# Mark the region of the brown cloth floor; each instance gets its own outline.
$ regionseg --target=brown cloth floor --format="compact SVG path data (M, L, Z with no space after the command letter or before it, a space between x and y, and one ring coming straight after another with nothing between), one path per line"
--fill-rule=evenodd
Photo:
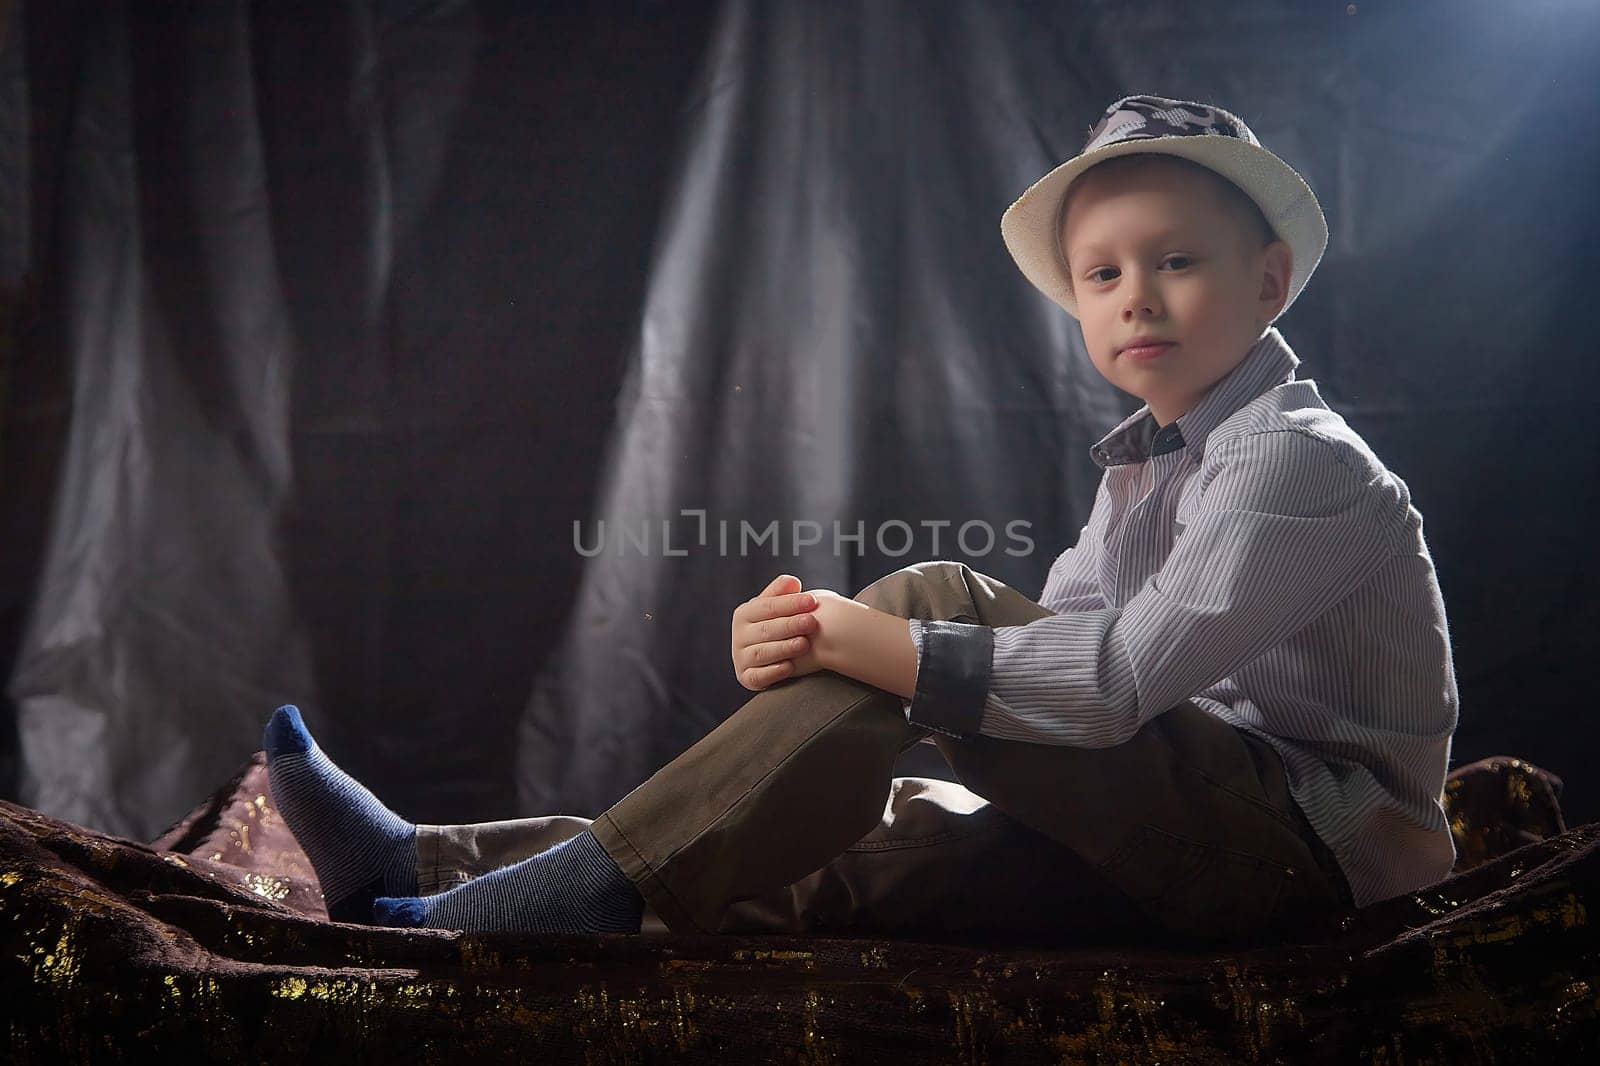
M1600 903L1600 822L1566 830L1559 811L1560 780L1515 758L1488 759L1454 771L1446 792L1461 861L1447 882L1361 910L1334 939L1229 953L1152 944L1067 945L783 937L470 936L328 923L308 864L274 812L259 754L240 775L151 845L117 839L0 802L0 1011L6 1016L7 1062L141 1061L173 1055L196 1061L503 1062L1161 1062L1165 1063L1574 1061L1600 1044L1600 947L1590 909Z

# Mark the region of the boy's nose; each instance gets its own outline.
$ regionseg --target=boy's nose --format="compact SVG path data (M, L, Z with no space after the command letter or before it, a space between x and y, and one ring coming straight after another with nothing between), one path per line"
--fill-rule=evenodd
M1137 274L1130 272L1126 292L1122 314L1124 321L1130 321L1142 317L1158 317L1161 313L1161 305L1154 287L1148 280L1140 278Z
M1127 300L1123 309L1122 316L1125 321L1130 321L1143 317L1158 317L1161 313L1161 307L1159 301L1152 295L1136 295Z

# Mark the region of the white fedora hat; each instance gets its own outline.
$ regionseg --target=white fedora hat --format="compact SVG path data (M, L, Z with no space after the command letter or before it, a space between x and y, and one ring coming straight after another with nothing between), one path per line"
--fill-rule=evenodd
M1037 288L1076 319L1077 311L1060 246L1060 210L1069 187L1086 169L1112 158L1139 153L1163 154L1184 158L1214 171L1235 184L1256 203L1275 232L1292 249L1293 269L1283 310L1293 303L1320 261L1330 235L1320 204L1308 183L1280 158L1263 147L1240 118L1216 106L1147 95L1128 96L1111 104L1091 131L1082 152L1039 179L1006 210L1001 221L1002 238L1021 271Z

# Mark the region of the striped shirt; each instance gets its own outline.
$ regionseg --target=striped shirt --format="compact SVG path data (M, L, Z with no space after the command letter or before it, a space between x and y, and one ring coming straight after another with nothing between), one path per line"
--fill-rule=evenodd
M1441 798L1459 706L1444 603L1408 488L1321 398L1314 380L1295 380L1298 359L1275 327L1269 327L1241 362L1184 415L1159 430L1147 405L1120 423L1090 450L1104 474L1078 543L1055 559L1038 602L1054 614L1025 625L991 627L915 619L908 622L918 656L917 696L906 708L913 724L957 737L975 733L1016 741L1095 748L1121 744L1152 718L1187 699L1231 725L1261 737L1283 755L1293 798L1341 864L1358 907L1434 883L1449 874L1456 854Z

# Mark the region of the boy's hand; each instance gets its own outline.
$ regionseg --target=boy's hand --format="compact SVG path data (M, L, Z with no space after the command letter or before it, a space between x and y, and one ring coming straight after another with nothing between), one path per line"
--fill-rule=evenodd
M800 675L819 669L832 671L909 699L915 691L917 657L906 618L875 609L864 603L828 590L814 589L810 592L817 604L813 613L817 627L808 639L812 650L795 660L795 674Z
M819 668L811 651L810 635L817 630L817 620L811 612L817 607L817 597L801 591L801 581L791 575L779 575L756 597L739 605L733 612L731 642L734 671L741 685L753 691L760 691L786 678L813 672Z

